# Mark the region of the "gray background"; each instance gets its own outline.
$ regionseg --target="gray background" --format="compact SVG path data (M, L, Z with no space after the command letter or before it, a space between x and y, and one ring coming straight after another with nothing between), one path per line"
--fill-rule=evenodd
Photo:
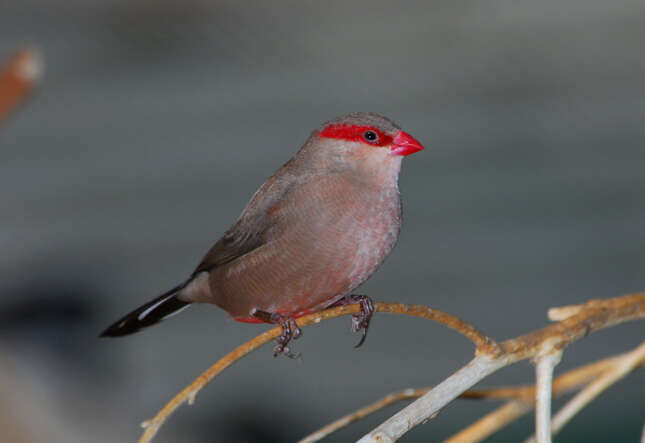
M41 91L0 128L0 366L2 441L95 442L135 441L139 424L215 360L267 327L235 323L214 306L197 306L155 328L118 340L98 340L97 334L118 317L185 278L205 252L237 216L254 190L299 147L320 122L350 111L365 110L387 114L426 146L426 150L405 160L400 182L404 205L404 225L398 245L383 267L361 290L377 300L425 304L453 313L501 340L545 325L548 307L645 290L645 208L643 204L645 148L645 4L641 1L470 2L466 1L392 2L77 1L5 0L0 4L0 54L5 57L24 42L40 46L48 63ZM198 396L195 406L181 408L160 432L157 442L291 441L343 414L396 389L436 384L471 358L473 347L457 334L427 321L378 315L363 349L352 349L358 337L350 333L348 317L306 329L294 348L303 353L303 360L272 359L270 347L262 348L222 375ZM569 425L558 441L637 441L644 418L645 378L641 371L607 392ZM633 347L643 339L643 323L632 323L589 337L568 349L558 372ZM437 441L471 422L493 405L457 400L430 423L409 433L403 441ZM526 361L491 377L484 385L532 382L532 367ZM328 441L354 440L393 412L394 408L340 432ZM517 441L533 429L529 416L490 441Z

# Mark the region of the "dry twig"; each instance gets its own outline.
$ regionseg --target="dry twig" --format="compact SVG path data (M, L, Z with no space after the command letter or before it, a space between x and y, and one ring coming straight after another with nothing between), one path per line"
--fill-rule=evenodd
M564 406L560 410L555 416L552 421L552 435L556 434L579 412L588 404L605 390L631 372L638 366L645 363L645 342L632 351L624 355L618 360L604 373L599 377L593 381L574 397ZM525 442L531 443L536 441L534 435Z
M42 76L44 63L42 57L38 51L31 49L27 49L18 52L3 66L0 69L0 121L4 120L7 115L30 93L40 80Z
M332 433L352 423L360 420L373 413L390 405L398 402L417 398L427 392L428 388L420 389L407 389L389 394L381 399L362 408L340 418L300 440L299 443L311 443L319 441Z
M240 346L217 362L171 400L154 418L143 423L145 431L138 442L143 443L150 442L158 430L168 417L184 402L193 403L196 395L201 389L224 370L249 353L280 335L281 327L275 327ZM479 352L496 355L500 352L500 348L495 341L489 338L467 323L449 314L423 306L394 303L375 303L376 312L408 315L428 319L441 323L462 334L474 343ZM297 321L298 327L303 327L336 317L344 315L355 314L359 312L359 305L349 305L333 308L301 317Z
M553 371L556 365L560 362L562 355L562 350L550 350L549 352L536 358L536 409L535 420L536 434L538 443L551 443L551 403L552 387Z
M525 390L524 394L493 411L448 439L443 443L475 443L481 441L534 408L535 402L535 386L524 388L519 388ZM579 388L589 383L606 372L619 365L621 361L630 354L622 354L617 356L601 360L584 366L566 373L556 378L553 383L553 395L558 396ZM645 361L641 361L641 365L645 365Z
M517 338L508 340L500 344L503 351L500 355L494 356L479 354L465 366L424 395L390 418L358 441L362 443L373 442L393 442L414 427L429 419L448 403L479 381L497 370L521 360L562 350L569 344L595 331L629 321L645 317L645 292L604 300L593 300L581 305L579 311L559 322Z
M527 386L505 387L477 390L469 390L460 395L459 398L470 399L509 400L507 403L448 439L443 443L470 443L480 441L526 413L534 408L536 391L534 385ZM342 417L301 439L299 443L313 443L350 424L360 420L382 409L399 402L418 398L428 392L431 388L410 388L389 394L377 401ZM572 370L556 378L553 383L553 396L560 395L576 389L588 383L616 365L629 354L623 354L618 356L604 359ZM644 360L641 365L645 364Z
M470 426L444 441L444 443L472 443L481 441L522 416L526 413L533 409L533 404L518 400L511 400L478 420Z
M560 353L565 346L594 331L645 316L645 293L641 293L607 300L594 300L568 312L560 322L514 339L508 340L500 345L467 323L451 315L422 306L413 306L402 304L376 303L376 311L409 315L437 321L459 332L471 340L476 345L476 356L472 361L361 439L361 442L384 442L393 441L415 426L435 415L439 409L491 373L523 359ZM146 429L139 443L149 442L168 417L184 402L192 403L197 393L219 373L253 350L279 336L281 329L277 326L239 347L216 363L176 396L152 419L142 424ZM302 327L342 315L358 313L358 306L350 305L335 308L302 317L296 322ZM510 417L519 414L517 406L509 407L496 415Z

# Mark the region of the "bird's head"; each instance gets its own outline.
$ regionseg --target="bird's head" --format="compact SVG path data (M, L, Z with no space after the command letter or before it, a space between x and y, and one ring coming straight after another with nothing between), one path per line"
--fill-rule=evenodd
M312 140L317 148L317 154L336 165L345 165L354 169L363 170L369 173L380 172L386 173L390 171L398 176L398 172L402 157L423 150L423 146L409 134L405 132L396 124L387 118L374 113L351 113L326 122L312 135Z
M322 125L318 132L318 137L322 139L329 139L342 141L351 149L355 150L369 148L368 151L386 151L389 155L398 156L406 156L424 149L422 145L410 135L402 130L399 126L387 118L374 113L352 113L332 120Z

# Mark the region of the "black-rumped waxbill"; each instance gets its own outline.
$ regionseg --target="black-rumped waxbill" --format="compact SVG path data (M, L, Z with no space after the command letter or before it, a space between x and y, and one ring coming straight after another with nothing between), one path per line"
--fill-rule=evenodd
M422 145L388 118L372 113L350 113L325 123L314 131L299 151L258 189L238 219L211 248L187 280L171 290L126 315L104 331L101 336L120 336L138 331L178 312L193 303L212 303L225 310L235 320L251 323L264 322L282 324L283 332L275 349L275 353L288 352L287 343L301 334L293 318L328 308L333 304L360 302L361 314L353 318L353 329L363 331L362 344L373 310L371 299L350 294L373 274L393 248L401 227L401 207L398 186L398 177L403 157L423 149Z

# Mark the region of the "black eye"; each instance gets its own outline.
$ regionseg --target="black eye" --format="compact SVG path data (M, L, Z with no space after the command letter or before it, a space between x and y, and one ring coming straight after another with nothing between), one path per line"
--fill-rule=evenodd
M378 139L378 134L374 131L370 130L363 132L363 137L366 141L371 142L376 142Z

